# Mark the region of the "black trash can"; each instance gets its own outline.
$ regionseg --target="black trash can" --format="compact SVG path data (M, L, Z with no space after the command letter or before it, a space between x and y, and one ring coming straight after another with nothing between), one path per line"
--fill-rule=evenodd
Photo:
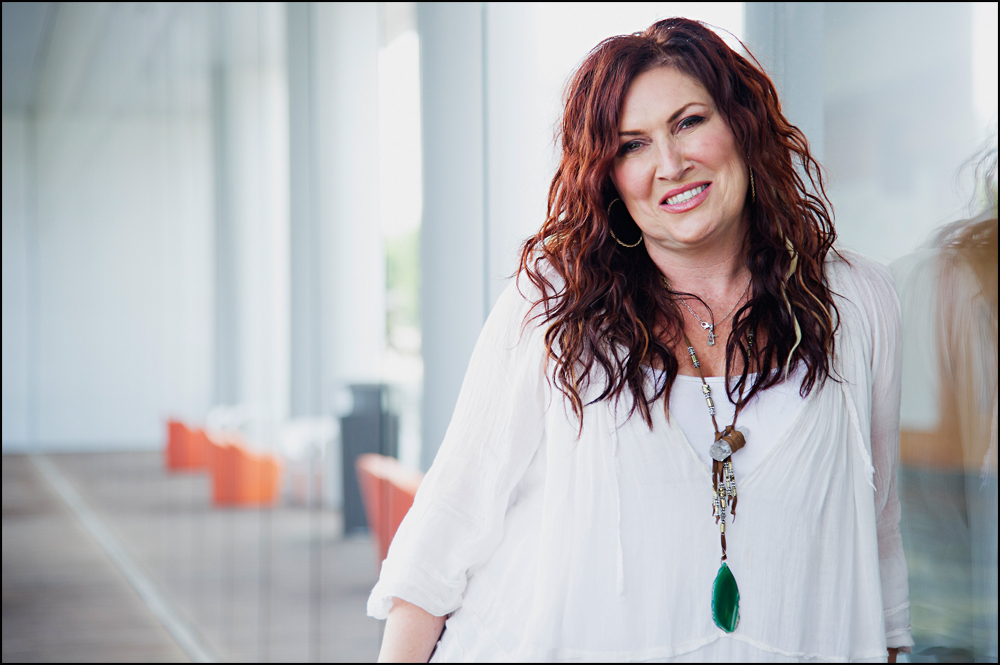
M361 454L372 453L393 457L398 455L399 417L389 411L389 387L385 384L355 384L349 386L352 393L354 406L351 414L341 417L341 434L343 457L343 510L345 534L367 532L367 522L355 468L355 461Z

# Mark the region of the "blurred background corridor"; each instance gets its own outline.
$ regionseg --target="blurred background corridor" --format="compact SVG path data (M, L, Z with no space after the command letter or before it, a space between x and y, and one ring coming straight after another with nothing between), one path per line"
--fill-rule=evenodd
M998 60L996 3L2 3L2 240L3 660L375 661L383 627L364 612L388 540L444 436L479 329L514 271L519 243L541 225L557 155L554 137L562 90L573 69L599 40L678 15L709 22L735 49L743 42L773 77L788 118L804 131L827 173L840 244L893 266L905 321L901 488L917 662L997 661L997 470L996 149Z

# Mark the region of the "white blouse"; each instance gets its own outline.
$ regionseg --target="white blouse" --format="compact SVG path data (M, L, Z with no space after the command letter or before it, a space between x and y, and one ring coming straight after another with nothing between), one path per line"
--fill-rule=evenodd
M368 604L369 616L385 618L395 596L448 619L433 661L803 661L885 661L887 646L910 646L907 572L900 536L896 474L899 410L899 306L887 270L865 258L845 252L846 260L831 256L826 271L840 314L834 362L836 375L806 397L784 435L754 469L739 477L738 518L727 527L728 561L740 590L740 623L727 635L712 622L711 596L720 556L719 531L711 513L710 467L697 455L675 419L654 408L652 431L638 416L626 419L627 405L601 401L586 406L582 435L564 399L545 379L542 323L522 327L537 292L521 279L526 298L511 284L497 302L475 348L453 417L440 450L392 544ZM600 387L593 385L584 401L591 401Z
M754 445L747 445L731 458L737 483L760 464L783 439L796 420L804 402L798 392L806 370L800 365L785 381L765 391L746 404L736 423ZM675 419L686 441L690 443L706 467L711 467L710 447L715 438L715 430L706 406L700 377L678 375L672 388L670 403L671 418ZM706 377L716 408L716 420L721 428L733 422L736 405L726 397L724 377ZM663 372L655 372L656 380L661 383L665 376ZM752 383L757 375L751 374L747 380Z

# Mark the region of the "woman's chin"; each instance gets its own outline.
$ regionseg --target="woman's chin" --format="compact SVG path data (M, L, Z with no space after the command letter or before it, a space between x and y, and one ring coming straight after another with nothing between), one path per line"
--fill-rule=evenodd
M684 225L684 228L674 228L657 236L655 240L658 246L675 251L703 249L719 242L719 229L712 225Z
M739 223L720 223L715 215L709 216L698 215L687 219L677 219L662 221L658 229L652 234L646 234L647 241L652 240L657 245L669 250L705 250L717 245L727 245L732 239L732 232L737 230Z

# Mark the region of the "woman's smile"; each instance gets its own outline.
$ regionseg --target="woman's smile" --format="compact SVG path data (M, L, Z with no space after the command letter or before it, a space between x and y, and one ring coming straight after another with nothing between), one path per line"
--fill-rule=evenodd
M661 199L660 208L670 213L675 214L686 212L696 207L708 198L710 191L711 183L696 183L672 190Z

